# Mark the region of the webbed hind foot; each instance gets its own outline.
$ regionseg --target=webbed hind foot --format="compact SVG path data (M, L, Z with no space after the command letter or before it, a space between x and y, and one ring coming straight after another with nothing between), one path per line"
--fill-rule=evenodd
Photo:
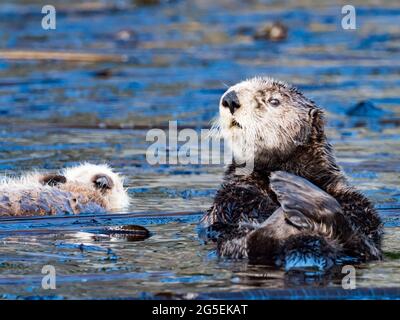
M276 171L271 174L270 181L271 189L277 196L278 200L288 219L290 221L296 225L297 220L302 226L304 222L303 215L308 218L313 220L319 223L323 222L329 224L333 222L335 214L341 211L340 204L330 195L304 178L282 171Z

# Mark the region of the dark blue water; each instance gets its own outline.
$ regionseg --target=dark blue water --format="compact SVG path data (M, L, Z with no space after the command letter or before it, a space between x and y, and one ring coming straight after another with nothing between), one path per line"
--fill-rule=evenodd
M357 291L353 296L368 295L364 288L400 288L400 107L400 5L389 1L378 6L363 1L352 1L357 10L357 30L341 30L341 5L317 1L313 7L306 7L304 1L283 5L260 1L180 1L176 0L148 6L136 5L134 1L112 1L94 6L83 5L78 1L53 1L57 9L57 29L49 32L42 29L39 1L14 1L0 3L0 50L56 50L115 55L125 62L106 61L94 63L42 60L27 61L0 59L0 173L14 174L33 169L56 169L83 161L107 162L127 177L127 185L133 200L129 212L121 215L8 219L0 221L0 298L34 297L63 298L144 297L196 297L191 293L199 293L201 297L237 297L241 291L248 297L266 297L270 291L259 292L254 290L321 288L320 296L341 290L341 274L292 276L282 271L248 265L245 261L229 261L218 259L211 244L203 244L197 237L196 224L202 212L208 208L221 180L223 169L222 165L169 165L153 166L147 163L145 154L150 143L146 139L147 129L168 126L168 121L177 120L180 127L206 128L217 113L219 97L228 86L248 77L265 74L292 83L327 110L328 132L340 163L354 184L375 201L385 223L384 261L357 267ZM145 241L129 242L102 234L103 227L124 224L144 224L153 234ZM289 27L288 39L278 42L252 38L255 31L272 21L281 21ZM57 290L41 290L42 266L52 264L57 269ZM381 297L387 294L397 295L394 290L376 292ZM273 291L282 298L288 291Z

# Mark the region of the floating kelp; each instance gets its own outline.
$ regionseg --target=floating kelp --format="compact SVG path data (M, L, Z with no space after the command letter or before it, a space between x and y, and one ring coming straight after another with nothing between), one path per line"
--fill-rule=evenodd
M150 232L144 227L137 225L124 225L122 226L114 226L106 227L103 232L103 233L108 235L111 237L119 239L123 239L127 241L142 241L150 237Z

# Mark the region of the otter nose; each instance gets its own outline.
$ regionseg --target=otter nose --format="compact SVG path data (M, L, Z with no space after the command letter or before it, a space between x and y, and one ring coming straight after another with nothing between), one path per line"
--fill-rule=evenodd
M239 100L235 91L231 91L229 92L223 96L222 101L222 106L229 109L232 115L235 111L236 110L240 108L240 104Z

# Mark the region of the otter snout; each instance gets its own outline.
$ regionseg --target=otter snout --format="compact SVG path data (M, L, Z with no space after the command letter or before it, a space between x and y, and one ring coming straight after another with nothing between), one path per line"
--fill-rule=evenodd
M240 103L237 95L235 91L229 91L222 97L221 102L222 106L229 109L232 115L233 115L236 110L240 108Z

